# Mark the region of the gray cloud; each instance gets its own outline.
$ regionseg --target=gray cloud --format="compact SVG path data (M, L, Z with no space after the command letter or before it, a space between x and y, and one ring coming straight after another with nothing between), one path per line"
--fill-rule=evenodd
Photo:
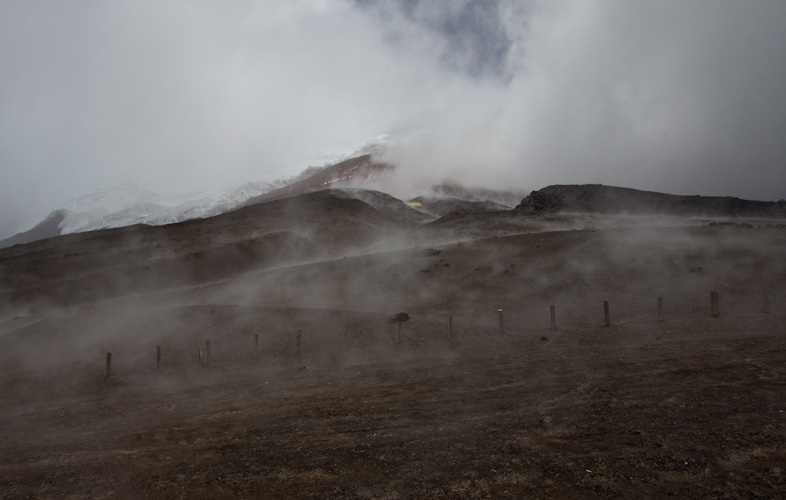
M437 59L444 68L476 77L508 77L505 61L512 44L508 31L501 25L512 8L503 0L432 0L428 1L410 0L356 0L357 4L368 14L374 17L392 41L411 40L413 36L417 38L426 38L431 49L437 52ZM520 11L515 13L521 20L530 2L522 1L516 4Z
M786 100L781 89L786 88L786 66L779 62L786 47L786 38L781 28L786 20L786 4L779 2L660 2L566 1L523 4L512 2L501 4L500 27L511 42L505 63L510 79L484 83L433 119L434 135L392 155L395 160L415 167L425 162L438 170L434 177L449 175L494 185L505 182L532 189L553 183L604 183L685 194L728 195L761 199L782 199L786 190Z
M428 106L429 97L442 87L443 75L433 71L432 54L386 43L374 21L347 2L208 2L143 0L98 2L8 1L0 5L0 161L4 172L3 195L38 212L60 206L66 200L99 187L138 181L154 183L165 189L214 189L249 180L265 180L295 173L306 166L298 160L322 152L348 152L388 128L402 116Z
M690 194L723 194L762 199L781 199L786 183L786 98L786 68L781 61L785 49L786 4L779 1L506 1L239 1L137 1L75 2L10 0L0 3L0 161L4 214L0 219L0 236L19 229L79 194L129 181L147 181L168 190L217 189L248 180L265 180L295 173L306 166L298 160L318 152L349 151L379 133L427 130L393 155L420 183L448 177L489 186L512 186L528 190L552 183L596 182Z

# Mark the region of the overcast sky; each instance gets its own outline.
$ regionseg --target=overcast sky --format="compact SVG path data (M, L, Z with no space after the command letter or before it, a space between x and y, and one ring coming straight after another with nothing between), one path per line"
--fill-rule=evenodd
M535 189L557 183L599 183L685 194L724 195L767 200L786 198L786 3L782 0L543 0L312 0L213 0L0 0L0 237L7 236L81 194L125 183L148 183L161 189L214 191L247 181L271 180L300 172L314 155L352 151L379 133L416 134L407 147L391 152L391 158L420 183L449 179L487 186Z

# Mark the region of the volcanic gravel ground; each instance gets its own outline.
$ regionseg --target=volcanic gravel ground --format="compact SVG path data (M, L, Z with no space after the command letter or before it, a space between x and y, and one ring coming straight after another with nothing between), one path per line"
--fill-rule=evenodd
M744 319L752 328L731 332L723 317L707 319L701 333L655 323L632 328L545 331L525 336L480 335L449 341L444 338L419 348L405 338L398 346L380 337L394 361L363 359L362 349L348 348L326 365L317 353L304 358L260 356L254 361L197 365L192 370L148 369L101 379L101 366L85 367L80 381L48 392L46 379L27 381L4 393L1 422L5 431L0 462L0 490L3 498L532 498L777 498L786 492L786 341L784 316L753 315Z

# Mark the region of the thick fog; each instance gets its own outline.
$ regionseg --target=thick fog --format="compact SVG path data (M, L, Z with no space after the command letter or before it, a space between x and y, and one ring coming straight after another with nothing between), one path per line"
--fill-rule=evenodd
M410 139L388 155L417 183L450 179L490 187L533 189L556 183L600 183L684 194L725 195L770 200L786 197L786 66L781 62L786 51L786 3L779 1L620 1L590 0L534 1L254 1L230 2L181 0L81 2L5 0L0 11L0 238L24 229L70 199L96 189L131 182L149 183L164 191L217 190L248 181L271 180L296 173L318 158L352 151L377 134L393 133Z
M782 27L786 21L786 5L782 2L666 2L564 1L535 3L499 3L497 27L506 34L509 44L498 78L475 80L475 89L429 116L431 135L392 157L411 166L427 164L437 176L453 174L493 185L513 183L523 188L536 188L555 183L600 183L684 194L726 195L769 200L783 198L786 191L786 100L783 94L786 82L786 66L778 61L786 46Z

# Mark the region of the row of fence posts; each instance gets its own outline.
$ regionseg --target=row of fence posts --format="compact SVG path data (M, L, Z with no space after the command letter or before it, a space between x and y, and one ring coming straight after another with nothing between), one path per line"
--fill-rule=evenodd
M710 291L710 312L712 317L720 317L719 298L718 291ZM609 300L603 301L604 315L604 321L603 326L607 327L611 325ZM763 313L768 314L770 313L768 293L768 288L762 289L763 303ZM556 329L556 305L550 305L550 327L552 330ZM663 321L663 297L657 297L657 310L659 323ZM498 309L498 318L499 332L502 336L504 332L503 309ZM452 338L452 317L449 317L448 338Z
M498 309L498 330L500 335L505 335L504 320L504 313L503 309ZM609 301L603 301L604 309L604 321L603 326L611 326L610 317ZM556 305L550 305L550 329L555 330L556 328ZM452 339L452 324L453 316L448 316L448 339ZM658 297L658 302L659 320L662 320L662 298Z
M712 317L720 317L718 291L710 291L710 311ZM206 365L210 358L210 340L206 340L204 351L200 346L198 350L199 362ZM605 300L603 304L604 312L604 327L611 326L609 301ZM296 348L298 360L302 361L301 352L302 334L301 330L297 330L296 339ZM505 334L503 309L498 309L498 326L500 336ZM556 305L550 305L550 329L556 330ZM763 288L763 313L770 314L768 290ZM662 322L664 317L663 312L663 297L657 297L657 305L658 321ZM110 378L111 372L112 352L106 352L106 378ZM453 316L448 316L447 337L450 341L453 337ZM349 326L345 326L342 345L345 350L349 347ZM258 357L259 349L259 335L255 333L253 356L254 360ZM161 365L162 346L156 346L156 368L159 369ZM401 322L396 322L396 344L401 342Z

